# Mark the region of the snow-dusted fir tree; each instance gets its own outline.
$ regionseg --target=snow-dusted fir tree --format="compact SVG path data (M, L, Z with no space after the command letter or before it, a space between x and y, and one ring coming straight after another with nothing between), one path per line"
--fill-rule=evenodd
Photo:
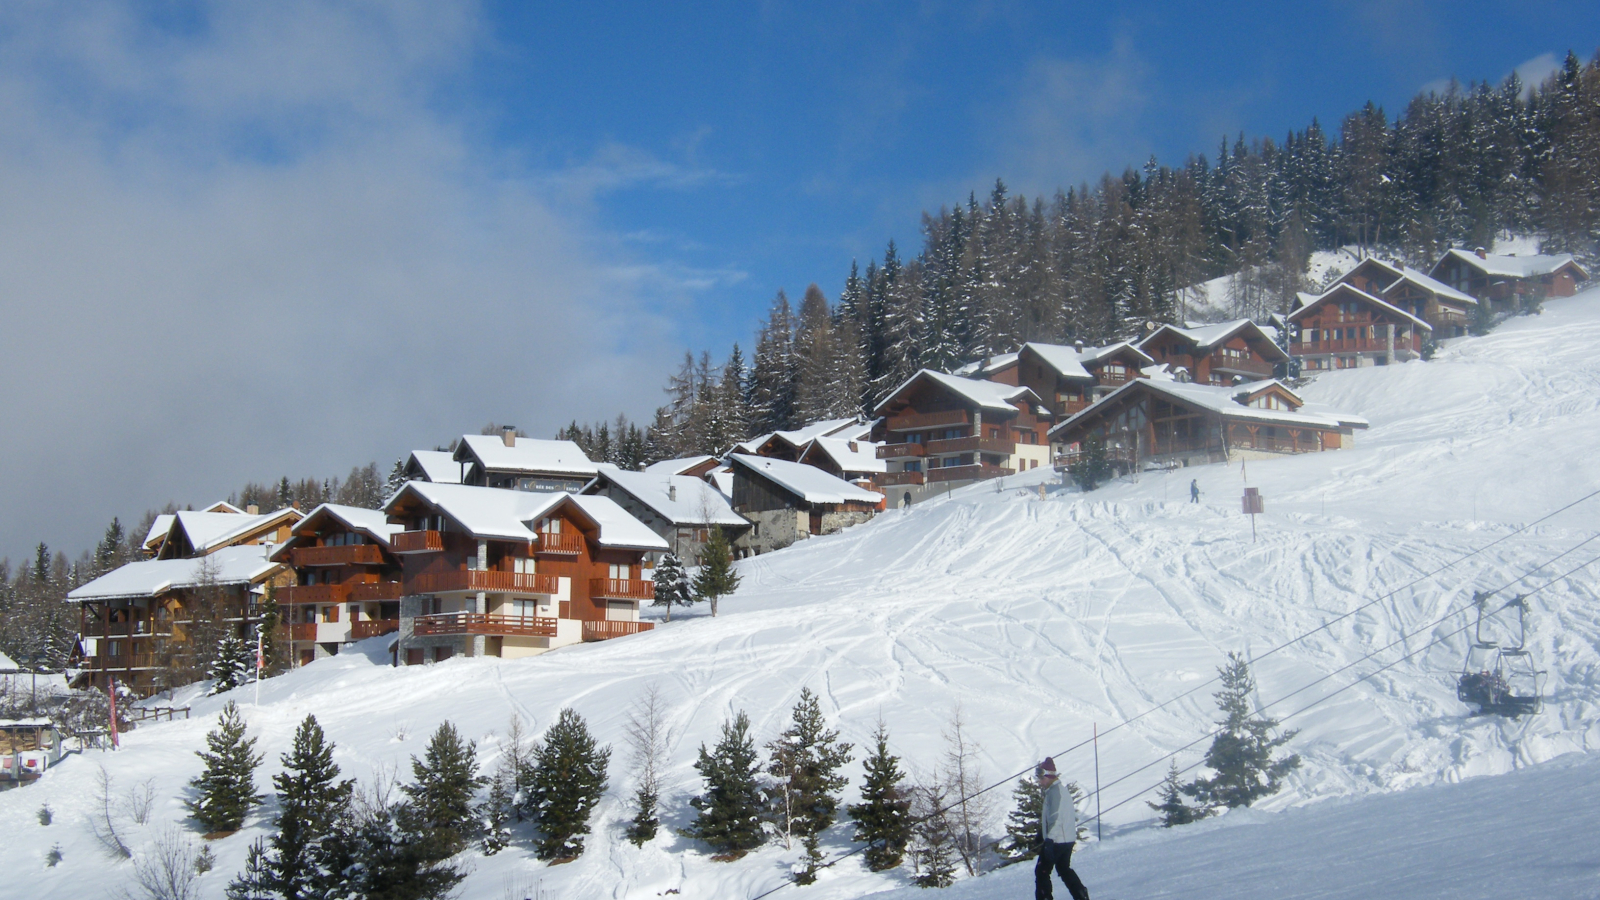
M849 782L838 770L851 760L852 745L838 741L838 730L827 728L816 695L804 687L791 713L791 723L776 739L767 745L770 757L766 772L775 780L768 792L768 813L784 835L800 838L806 846L809 872L821 860L816 838L835 821L838 804L838 794Z
M431 737L422 759L412 756L413 782L401 787L409 802L402 824L435 838L448 855L457 852L477 836L477 821L474 811L475 794L485 781L477 775L476 748L462 737L451 722L445 720Z
M481 835L481 846L485 856L493 856L508 846L511 840L510 823L513 813L513 799L514 791L512 780L504 770L498 770L489 780L489 790L477 809L477 829Z
M670 622L673 606L687 606L693 603L696 598L686 573L678 556L670 551L664 554L654 571L654 606L663 606L667 609L665 619Z
M256 651L255 645L230 633L223 638L212 661L208 674L213 683L211 694L219 694L253 681Z
M658 814L661 766L670 740L669 728L664 720L664 707L658 687L652 684L638 700L629 715L626 734L632 757L632 768L639 780L634 797L634 815L626 830L626 837L637 846L642 846L655 837L660 824Z
M871 871L883 871L900 865L911 837L910 793L904 784L904 775L899 766L899 758L889 752L887 727L880 721L873 735L874 748L864 761L865 777L862 788L862 803L848 807L847 812L857 826L852 840L868 843L863 855Z
M1239 653L1230 653L1227 664L1219 668L1222 688L1214 694L1223 717L1220 730L1205 755L1204 764L1215 773L1211 777L1196 779L1182 789L1206 808L1247 806L1255 800L1275 793L1280 789L1283 778L1301 764L1297 754L1274 760L1273 753L1297 734L1293 729L1274 736L1277 720L1253 714L1251 699L1256 687L1247 662Z
M709 539L702 552L701 565L693 584L695 596L699 599L709 600L713 618L717 615L719 598L736 590L740 583L740 576L733 569L731 548L725 533L720 526L713 526Z
M599 746L589 731L584 720L574 709L564 707L537 750L529 791L540 837L536 845L536 855L545 860L574 858L582 854L585 836L590 832L589 817L605 790L610 748Z
M710 752L702 743L695 766L704 781L704 792L689 803L699 814L685 831L686 835L703 841L717 853L723 855L741 854L763 843L761 816L763 808L761 787L758 782L759 764L755 747L749 733L749 717L741 710L729 721L723 722L721 739Z
M1042 834L1041 825L1043 806L1043 792L1036 778L1025 777L1019 780L1012 792L1014 807L1009 814L1005 825L1006 835L996 847L1002 865L1008 865L1032 859L1037 856Z
M195 752L205 763L205 770L190 783L199 795L187 804L192 816L209 833L230 833L239 830L251 807L260 803L264 797L255 790L254 774L263 757L254 752L256 738L246 736L246 725L235 703L229 702L219 716L217 728L206 735L208 750Z
M406 480L405 472L406 460L398 457L390 470L385 481L386 496L392 496L405 486Z
M335 745L328 741L314 716L308 715L298 727L290 750L279 758L284 770L273 778L279 810L263 866L273 890L286 898L324 897L332 874L315 864L324 851L323 843L336 835L345 825L354 787L354 780L339 780L340 770L331 755Z
M1162 826L1168 828L1197 821L1210 815L1211 809L1191 807L1184 800L1184 792L1179 770L1175 761L1170 763L1168 773L1160 789L1161 803L1146 801L1149 807L1161 814Z
M949 814L954 795L946 781L936 778L914 788L912 809L914 842L911 855L915 872L913 883L925 888L948 887L954 882L959 855L957 845L958 839L955 824Z
M269 866L270 856L265 839L257 838L248 849L245 869L230 882L225 890L226 900L282 900L283 895L276 890L276 882Z

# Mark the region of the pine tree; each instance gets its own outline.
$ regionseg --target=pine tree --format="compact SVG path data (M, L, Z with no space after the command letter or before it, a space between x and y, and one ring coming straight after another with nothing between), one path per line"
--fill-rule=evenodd
M451 722L445 721L435 730L422 759L412 756L413 783L403 786L402 790L409 800L407 813L410 818L402 817L402 824L433 836L450 856L477 836L473 803L476 791L486 781L477 775L476 747L461 736Z
M255 791L254 774L263 757L254 753L256 738L246 738L246 725L235 703L230 701L219 716L217 728L206 735L208 751L195 753L205 762L204 772L189 783L199 792L197 797L186 804L192 815L208 833L231 833L239 830L250 808L265 799Z
M1104 440L1099 434L1091 434L1082 441L1080 454L1077 461L1068 465L1068 471L1073 479L1085 492L1090 491L1112 478L1113 470L1107 455Z
M887 728L881 721L873 735L874 750L865 760L865 778L862 790L862 803L848 807L847 813L857 823L853 840L869 843L863 855L871 871L884 871L900 865L911 837L910 801L909 794L903 783L905 777L899 767L899 758L889 753Z
M932 783L918 786L913 793L913 827L914 845L911 853L915 870L913 883L924 888L944 888L954 883L958 858L958 839L957 830L949 815L952 797L952 792L947 784L937 780Z
M1043 811L1043 790L1036 779L1025 777L1020 779L1013 791L1014 809L1009 813L1005 828L1006 836L997 847L1004 866L1032 859L1037 856L1041 838L1041 823Z
M599 746L590 733L584 720L574 709L564 708L546 734L538 751L530 790L536 822L541 834L535 853L545 860L575 858L583 853L585 836L590 832L589 817L605 791L610 748Z
M327 840L336 837L345 824L354 788L354 780L339 780L340 769L332 760L333 743L328 742L314 716L308 716L297 729L290 751L281 756L282 771L273 780L280 808L265 865L272 888L286 900L318 900L324 896L333 874L315 864Z
M314 863L329 874L329 886L323 896L330 900L361 898L367 900L443 900L451 896L467 873L450 861L450 854L435 832L417 830L410 824L406 804L395 810L379 804L348 825L321 849Z
M217 650L207 675L214 682L210 692L214 696L251 682L255 669L255 647L233 634L228 634L223 639Z
M1205 755L1204 764L1215 773L1212 777L1198 779L1183 787L1183 791L1207 808L1247 806L1255 800L1276 793L1286 775L1300 766L1300 758L1296 754L1277 760L1272 759L1273 752L1294 737L1297 732L1291 729L1275 737L1271 734L1278 724L1276 720L1252 714L1251 699L1255 686L1247 661L1239 654L1230 652L1227 664L1219 668L1222 688L1214 694L1223 717L1220 730Z
M398 458L393 465L385 481L385 488L387 495L391 497L406 485L407 480L405 474L406 462L405 458Z
M713 526L709 538L702 552L700 568L694 580L694 593L697 600L709 600L713 618L717 615L719 598L737 591L741 578L733 568L731 548L725 534L720 526Z
M226 900L281 900L282 896L275 887L276 883L269 865L269 856L264 838L257 838L248 849L245 869L230 882L225 891Z
M1180 779L1180 772L1174 760L1169 766L1169 771L1161 787L1161 802L1157 803L1146 801L1148 806L1161 814L1162 825L1167 828L1192 823L1210 815L1211 811L1207 809L1191 807L1183 801L1183 785Z
M852 744L838 742L838 730L827 729L816 694L803 687L799 698L792 711L790 726L768 745L770 756L767 772L778 780L768 794L769 813L786 835L814 838L834 823L838 805L838 794L849 782L838 770L851 759Z
M121 560L126 536L118 518L114 517L95 551L94 570L96 574L102 574L116 568Z
M705 783L704 794L690 800L690 805L699 813L685 833L690 837L703 841L718 854L735 856L759 846L764 840L761 826L762 794L757 779L759 764L755 748L749 733L749 717L741 710L729 721L723 723L721 739L711 752L702 743L695 766Z
M654 572L654 600L652 606L666 606L665 620L670 622L673 606L687 606L695 602L696 598L680 560L675 553L669 551L663 555Z
M489 791L477 810L477 829L482 835L482 850L486 856L493 856L508 846L511 839L509 825L513 812L513 788L506 772L500 771L489 779Z

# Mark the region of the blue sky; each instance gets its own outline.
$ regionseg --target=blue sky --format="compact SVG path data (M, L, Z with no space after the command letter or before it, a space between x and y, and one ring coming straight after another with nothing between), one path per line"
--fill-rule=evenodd
M1327 127L1370 98L1394 111L1423 86L1549 70L1570 47L1587 60L1600 42L1600 10L1591 3L1214 4L1177 11L1153 4L570 4L301 0L253 3L42 0L0 6L0 285L0 506L0 556L21 559L36 540L75 552L92 544L113 514L129 520L164 502L204 504L252 480L337 475L475 430L491 418L546 435L568 420L650 416L665 377L685 350L747 345L776 289L797 295L814 280L835 298L852 259L879 255L890 237L914 250L921 211L987 191L997 176L1033 195L1144 162L1212 152L1223 134L1280 135L1319 116Z

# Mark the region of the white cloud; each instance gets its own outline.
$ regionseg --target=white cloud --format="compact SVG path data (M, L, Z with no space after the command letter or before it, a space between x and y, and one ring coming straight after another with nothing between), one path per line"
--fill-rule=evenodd
M1534 57L1519 64L1513 70L1524 86L1525 93L1530 94L1548 78L1561 68L1561 61L1554 53L1548 52Z
M567 422L642 410L679 342L659 310L718 274L671 272L651 278L567 207L554 205L537 177L510 175L447 110L451 84L485 36L472 6L443 4L331 4L304 2L202 5L194 22L151 23L140 5L6 7L0 21L0 191L7 215L0 217L0 445L1 554L17 559L38 539L69 550L89 546L113 514L132 516L167 499L203 503L251 479L337 474L375 457L382 463L495 418L541 433ZM634 179L693 179L619 153Z

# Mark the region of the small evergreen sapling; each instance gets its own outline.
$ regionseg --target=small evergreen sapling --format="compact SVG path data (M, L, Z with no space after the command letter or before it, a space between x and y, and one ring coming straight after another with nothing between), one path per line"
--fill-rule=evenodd
M761 790L757 780L759 764L754 744L749 734L749 717L741 710L732 720L723 722L721 739L710 752L702 743L695 766L705 783L704 794L689 801L698 814L685 833L690 837L702 840L718 854L734 857L759 846L763 841L761 815L763 807Z
M210 694L217 695L249 683L252 679L255 667L255 647L237 636L230 634L221 640L207 676L214 682Z
M1007 836L996 847L1003 867L1037 857L1042 837L1043 791L1037 779L1029 777L1020 778L1013 791L1014 809L1009 813L1005 828Z
M740 584L740 576L733 570L731 548L727 538L720 526L714 526L702 553L700 569L694 580L694 593L700 599L709 600L713 618L717 615L719 597L735 592Z
M853 840L869 843L863 855L871 871L883 871L900 866L911 837L910 797L903 783L905 777L899 767L899 758L889 753L887 728L881 721L873 735L874 749L865 761L865 779L862 790L862 802L847 809L848 814L857 823Z
M1204 764L1215 773L1212 777L1196 779L1182 789L1206 808L1249 806L1254 800L1274 794L1280 789L1283 778L1301 765L1298 754L1274 761L1273 752L1294 737L1297 732L1292 730L1271 736L1279 721L1253 714L1250 699L1256 688L1248 664L1240 654L1230 652L1228 663L1219 668L1222 688L1214 694L1223 717L1220 730L1205 755Z
M435 730L422 760L412 757L414 783L401 787L409 801L404 824L430 835L437 840L446 857L458 852L478 835L472 803L478 789L485 781L477 775L476 750L472 743L463 739L451 722L445 721Z
M1169 765L1169 771L1161 787L1161 803L1146 801L1148 806L1161 814L1162 826L1167 828L1191 823L1207 817L1212 812L1208 809L1192 807L1186 804L1183 798L1184 787L1180 779L1180 772L1174 760Z
M790 835L799 836L806 847L807 869L798 880L809 884L822 857L817 842L820 834L835 821L839 793L849 782L838 770L851 760L851 744L838 742L838 730L827 729L815 694L804 687L792 713L791 725L767 746L771 755L767 772L777 780L768 794L769 813L787 839Z
M652 605L666 607L665 621L670 622L673 606L690 606L696 598L681 562L675 553L669 552L664 555L654 571L655 598Z
M536 855L545 860L571 859L582 855L585 836L590 832L589 817L605 791L610 748L599 746L588 730L585 721L574 709L564 708L546 734L537 752L530 792L540 837L536 845Z
M639 780L635 795L635 815L626 830L627 839L641 847L656 836L659 826L660 762L671 739L663 715L664 711L658 688L652 684L639 699L630 714L626 733L632 753L633 766Z
M478 828L482 835L482 848L485 856L493 856L508 846L511 839L509 825L513 812L513 792L507 772L497 771L489 780L489 790L478 810Z
M919 785L914 792L913 814L915 843L911 854L915 871L913 883L924 888L944 888L954 883L957 863L959 858L957 829L949 813L953 798L950 785L942 779L935 779L926 784Z
M246 738L246 725L235 703L229 701L219 717L217 728L206 735L208 750L195 752L205 763L204 772L189 783L198 791L198 796L187 804L191 814L210 834L232 833L240 829L250 808L265 799L255 791L254 772L264 758L254 752L256 738Z

